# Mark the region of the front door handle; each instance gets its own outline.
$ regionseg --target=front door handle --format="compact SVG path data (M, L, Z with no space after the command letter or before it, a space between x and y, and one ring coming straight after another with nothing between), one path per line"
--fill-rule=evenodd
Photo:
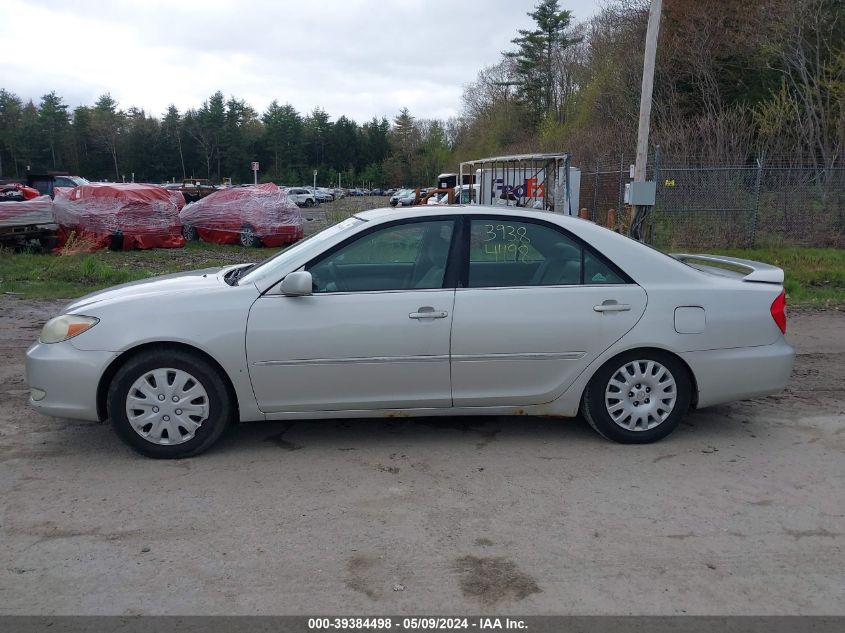
M448 312L444 311L438 311L430 306L419 307L417 312L413 312L409 314L409 318L414 319L441 319L448 316Z
M597 305L593 307L594 311L602 313L603 312L613 312L630 311L631 307L630 304L620 304L613 301L604 301L601 305Z

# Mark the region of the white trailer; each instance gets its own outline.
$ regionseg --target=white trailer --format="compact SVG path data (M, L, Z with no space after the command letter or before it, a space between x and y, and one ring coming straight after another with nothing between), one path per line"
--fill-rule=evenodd
M569 215L577 215L579 206L580 170L573 168L569 165L570 154L537 154L493 157L460 163L460 182L465 182L465 174L471 175L477 194L471 203L488 205L493 204L543 209Z

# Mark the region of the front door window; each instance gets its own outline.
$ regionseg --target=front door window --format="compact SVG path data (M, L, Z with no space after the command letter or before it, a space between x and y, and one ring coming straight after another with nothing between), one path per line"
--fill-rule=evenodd
M307 267L314 279L314 293L351 292L428 289L442 288L444 280L454 226L454 220L436 220L432 221L393 225L370 233L353 241Z

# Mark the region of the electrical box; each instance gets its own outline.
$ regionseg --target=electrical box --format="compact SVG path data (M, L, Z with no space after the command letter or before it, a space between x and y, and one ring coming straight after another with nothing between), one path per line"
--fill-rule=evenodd
M624 201L627 204L641 206L654 206L656 199L656 182L651 181L645 182L633 182L626 184L625 188Z

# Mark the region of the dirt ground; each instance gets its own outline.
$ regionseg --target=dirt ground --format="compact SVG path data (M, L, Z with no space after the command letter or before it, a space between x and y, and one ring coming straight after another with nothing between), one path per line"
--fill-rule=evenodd
M508 613L531 614L845 614L845 327L845 313L837 311L791 313L788 333L799 354L789 390L780 395L695 412L670 438L649 446L622 446L603 441L581 421L511 418L334 421L241 424L208 454L190 460L159 462L144 459L122 445L107 425L46 418L27 409L23 354L44 321L62 305L1 297L0 314L0 614L403 614Z

